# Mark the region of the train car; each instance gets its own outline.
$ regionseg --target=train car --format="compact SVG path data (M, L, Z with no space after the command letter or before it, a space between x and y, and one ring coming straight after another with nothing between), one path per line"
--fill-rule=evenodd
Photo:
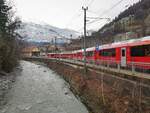
M72 56L71 52L64 52L60 53L60 58L65 59L71 59L72 57Z
M119 63L118 62L118 58L119 54L117 50L117 48L113 47L110 46L113 44L108 44L110 45L104 45L99 47L99 51L96 51L95 58L96 58L96 62L100 63L101 65L101 63L104 64L108 64L108 63L112 65L115 64Z
M60 58L61 54L59 53L48 53L47 56L49 58Z
M97 58L98 60L107 61L118 64L118 63L123 67L125 67L130 66L134 64L135 65L139 68L145 68L150 69L150 36L146 37L138 39L135 39L119 42L105 45L98 47L102 49L99 50L99 56Z
M139 68L150 69L150 35L149 37L145 37L141 39L135 40L132 41L134 42L129 42L127 46L125 48L121 48L121 59L120 59L123 66L124 63L125 67L127 65L132 65L132 63L137 67ZM123 54L124 53L126 54Z
M79 61L83 60L83 49L79 50L73 51L73 58L77 60L81 60Z
M96 58L96 47L89 47L91 48L87 48L86 51L86 58L87 62L91 63L95 62ZM83 53L84 55L84 50Z
M138 39L133 39L125 41L108 44L99 46L98 50L97 51L96 47L91 47L86 49L86 59L88 63L92 62L105 64L108 63L111 65L118 65L118 64L122 67L130 67L133 65L137 67L135 68L150 69L150 36L146 37L145 37ZM49 53L47 56L50 58L56 58L71 59L78 60L82 61L84 57L84 50L82 49L80 50L78 50L70 52L56 53Z
M47 56L49 58L55 58L56 53L48 53Z

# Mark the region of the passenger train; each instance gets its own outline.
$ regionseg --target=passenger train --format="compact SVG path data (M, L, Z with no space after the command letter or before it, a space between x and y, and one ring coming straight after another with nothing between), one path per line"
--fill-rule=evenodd
M93 62L98 63L103 62L103 63L108 61L111 64L120 64L121 67L129 67L133 64L137 66L138 68L142 68L150 70L150 36L146 36L148 37L145 37L137 39L133 39L125 41L112 43L110 44L103 45L96 47L91 47L86 49L86 61L89 62ZM78 60L82 61L84 57L84 51L82 48L81 50L77 50L69 52L55 53L48 53L47 56L49 58L53 58L70 59Z

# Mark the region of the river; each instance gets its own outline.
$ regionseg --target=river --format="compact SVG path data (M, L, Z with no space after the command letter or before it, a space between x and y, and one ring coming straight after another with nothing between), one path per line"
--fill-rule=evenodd
M25 61L21 61L20 65L22 68L21 74L17 76L16 81L13 86L9 92L7 96L8 97L8 101L7 103L1 111L0 109L0 113L88 113L88 111L84 105L77 99L69 89L69 87L67 83L58 75L47 67L46 66Z

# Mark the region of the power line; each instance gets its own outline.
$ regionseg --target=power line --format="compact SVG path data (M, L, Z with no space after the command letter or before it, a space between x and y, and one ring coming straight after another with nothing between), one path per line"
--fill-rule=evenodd
M83 15L82 14L80 11L82 10L80 8L77 12L70 20L66 25L66 27L67 29L69 25L72 24L72 20L73 21ZM84 0L83 5L86 5L86 1L87 2L90 7L94 1L95 0L90 0L92 1L88 0L87 1L85 0ZM83 29L83 28L84 27L80 28ZM89 2L90 3L88 3L88 2ZM79 14L79 12L80 12L80 13Z
M86 3L87 1L86 0L83 0L84 2L83 2L83 6L86 6ZM88 0L89 1L89 0Z
M106 10L102 13L98 16L102 16L107 13L108 13L117 6L122 2L125 0L121 0L115 4L107 10Z
M66 29L69 25L72 24L72 21L80 17L80 16L82 16L82 12L80 12L82 10L80 8L74 16L73 15L69 22L66 24ZM85 0L83 1L83 6L85 6L87 1ZM89 0L88 1L89 1ZM79 12L80 12L80 13Z
M105 19L109 21L111 21L111 19L109 18L95 18L95 20L92 21L86 24L91 24L99 21L103 19ZM94 18L93 18L93 19L94 19Z
M94 2L94 0L91 0L87 6L90 7L91 7Z
M122 0L121 0L115 4L107 10L106 10L99 15L99 17L103 16L103 15L108 13L122 2L124 1ZM89 24L91 24L96 22L102 19L100 18L101 19L96 19L88 23ZM95 14L97 13L90 11L91 12Z
M76 19L82 15L81 11L80 13L78 12L82 9L79 9L75 15L73 15L69 22L66 24L66 29L72 22L72 21Z
M88 17L86 18L93 19L106 19L110 20L110 18L106 18L94 17Z
M92 14L96 14L95 15L99 16L97 13L91 10L86 11Z

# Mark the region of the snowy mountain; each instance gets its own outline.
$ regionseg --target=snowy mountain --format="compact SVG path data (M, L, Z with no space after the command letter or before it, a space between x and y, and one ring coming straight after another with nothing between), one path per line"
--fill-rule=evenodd
M20 34L23 38L23 40L25 40L31 42L54 42L54 38L57 37L56 41L58 42L56 43L61 43L68 42L68 40L66 40L71 38L74 39L78 38L79 34L78 32L71 30L67 29L63 29L48 25L49 24L43 24L27 23L22 23L20 29L19 28L16 32Z

